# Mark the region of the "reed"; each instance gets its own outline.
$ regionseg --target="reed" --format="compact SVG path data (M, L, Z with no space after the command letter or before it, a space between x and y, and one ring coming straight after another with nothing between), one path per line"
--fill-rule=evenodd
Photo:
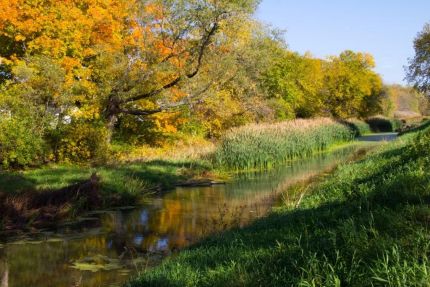
M346 125L327 118L318 118L306 120L301 119L272 124L254 124L241 127L230 130L222 139L215 153L215 162L217 166L237 170L263 169L281 163L294 159L307 157L316 152L322 151L335 144L352 140L354 136L354 132Z

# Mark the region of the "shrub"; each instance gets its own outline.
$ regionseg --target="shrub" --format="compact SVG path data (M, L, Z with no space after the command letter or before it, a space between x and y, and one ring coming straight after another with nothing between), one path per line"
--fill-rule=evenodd
M357 119L353 119L355 118L351 119L348 119L344 121L341 122L346 125L354 132L355 136L361 136L372 132L371 131L369 124L368 124L364 121Z
M341 142L352 140L354 134L347 126L327 118L320 118L309 120L297 120L289 121L273 124L255 124L233 129L225 135L222 139L219 147L215 153L215 160L217 165L239 170L261 168L266 168L278 163L285 162L292 159L305 157L311 155L312 153L326 149L331 145Z
M370 127L373 132L392 132L396 131L402 126L402 122L400 120L396 119L391 119L380 116L376 116L366 120L366 122Z
M57 161L75 162L98 161L102 161L106 160L109 148L108 145L108 139L109 133L105 126L101 123L93 123L81 121L75 121L70 124L66 124L51 132L50 137L51 144L53 148L54 154Z
M0 163L5 169L10 167L15 168L38 165L43 162L46 154L46 146L43 137L43 129L37 126L33 120L29 119L23 119L8 117L0 118Z

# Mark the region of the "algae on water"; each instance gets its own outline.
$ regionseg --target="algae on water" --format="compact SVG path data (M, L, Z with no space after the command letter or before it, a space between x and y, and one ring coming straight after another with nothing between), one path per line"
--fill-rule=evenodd
M82 259L78 260L73 263L71 267L78 270L83 271L92 271L90 272L106 271L115 270L124 268L124 267L120 262L118 259L109 258L109 257L102 255L99 254L91 257L86 257Z

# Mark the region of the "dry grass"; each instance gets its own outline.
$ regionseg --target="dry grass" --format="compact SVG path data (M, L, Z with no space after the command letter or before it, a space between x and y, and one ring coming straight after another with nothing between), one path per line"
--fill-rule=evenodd
M206 157L215 151L215 144L202 138L191 137L174 143L175 144L168 144L162 147L153 147L146 145L144 145L123 151L117 153L115 158L120 162L142 162L160 160L171 160L175 161L188 160L198 160Z

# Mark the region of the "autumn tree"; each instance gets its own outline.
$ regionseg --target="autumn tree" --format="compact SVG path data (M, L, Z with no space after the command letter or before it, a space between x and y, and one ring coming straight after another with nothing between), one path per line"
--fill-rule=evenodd
M418 117L427 114L429 109L429 99L423 93L412 87L403 86L399 85L385 85L384 88L384 92L387 102L391 105L391 109L387 115L388 116L395 116L407 118L408 117Z
M361 53L355 53L351 51L346 51L341 53L338 57L332 57L324 64L324 88L323 92L324 106L333 116L342 118L358 116L363 117L373 114L377 111L378 105L382 93L382 81L379 75L372 70L375 66L373 57L369 54Z
M227 129L245 124L250 122L271 121L275 119L273 106L267 99L266 91L262 82L265 72L284 51L285 45L280 39L278 31L269 28L253 20L243 19L237 23L234 33L235 37L231 37L231 40L225 43L221 52L209 59L208 64L208 70L202 73L201 77L215 78L219 80L206 93L204 100L199 104L193 106L191 115L197 117L198 121L203 124L208 136L213 137L219 137Z
M322 88L323 80L322 61L318 59L313 58L309 55L302 56L296 53L284 50L282 54L276 59L271 67L266 71L263 79L263 83L268 93L269 97L275 99L283 104L287 116L280 117L309 117L317 115L321 112L322 104L322 100L319 94Z
M110 53L105 57L98 57L93 63L98 73L94 80L100 88L105 90L103 101L103 114L111 127L120 115L124 114L144 117L180 106L189 104L198 99L207 90L214 79L210 79L205 83L198 85L193 81L205 67L208 56L218 53L228 39L227 31L231 25L235 25L235 20L253 11L256 4L252 1L154 1L146 4L137 12L133 30L133 39L126 49L114 54ZM105 68L114 69L109 71Z
M103 153L112 139L136 144L145 143L158 143L158 134L198 133L207 137L220 137L226 129L252 122L273 121L291 118L330 115L337 117L364 116L377 112L381 104L381 78L373 71L374 63L371 55L346 51L339 56L324 60L290 51L281 32L264 26L252 17L259 0L0 0L0 160L5 165L22 165L49 160L87 161Z
M193 90L184 88L190 80L196 77L203 68L208 54L221 48L228 37L229 26L234 25L235 20L250 14L254 10L257 3L253 1L214 1L180 0L126 1L122 0L102 1L31 1L18 0L2 3L2 19L0 23L2 39L8 48L2 51L2 74L4 80L12 77L11 68L21 61L30 66L33 58L43 55L59 64L65 75L65 83L73 91L67 99L73 112L86 117L103 117L112 129L119 115L124 114L144 117L184 104L198 97L205 90L200 87Z

